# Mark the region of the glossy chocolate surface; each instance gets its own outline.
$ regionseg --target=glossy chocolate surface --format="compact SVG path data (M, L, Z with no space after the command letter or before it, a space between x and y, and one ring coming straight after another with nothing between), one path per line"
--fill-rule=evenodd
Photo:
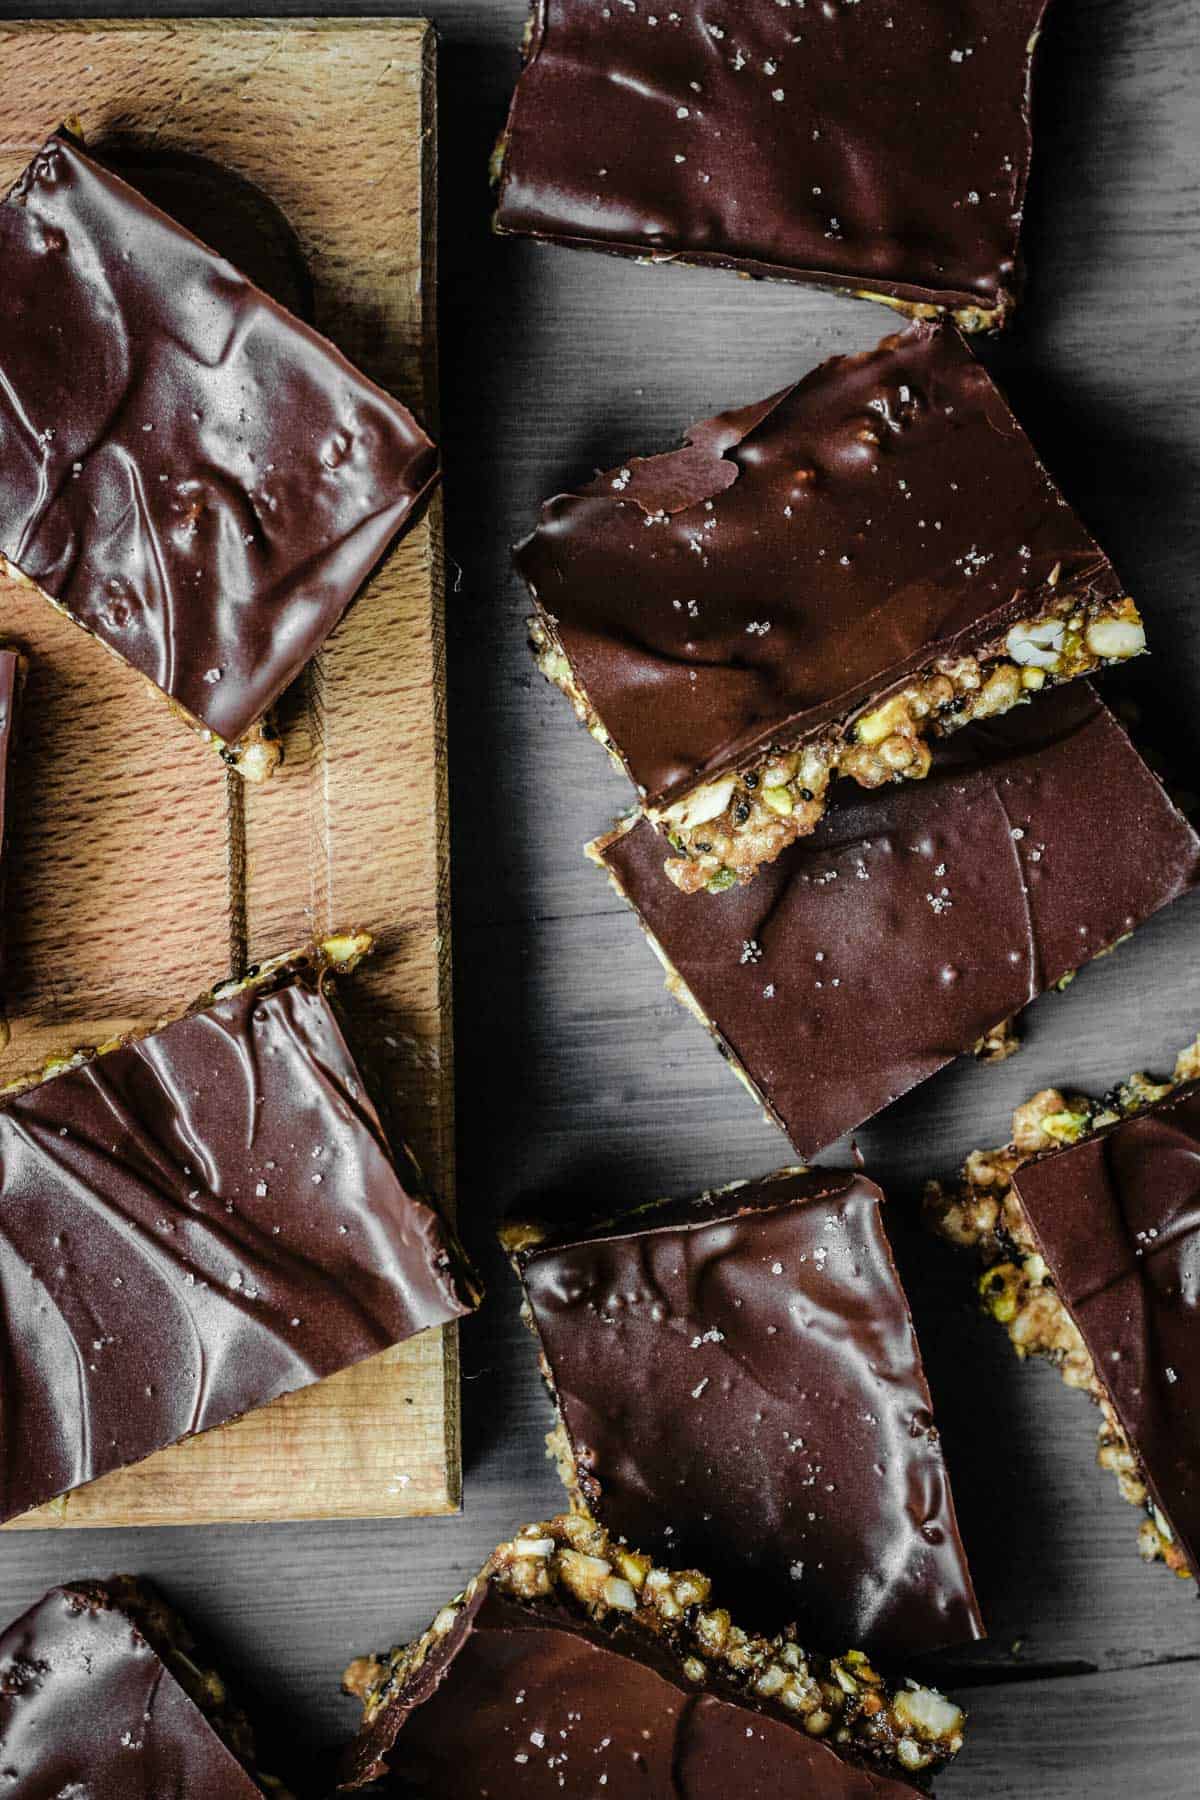
M208 1429L469 1310L472 1290L430 1203L405 1190L333 1011L322 994L294 975L273 992L243 991L0 1104L0 1517L7 1518L190 1434Z
M509 121L499 201L501 227L569 243L703 262L955 308L1007 309L1018 284L1018 239L1031 151L1029 92L1033 47L1047 0L824 0L675 0L661 7L636 0L535 0L533 36Z
M740 1062L802 1155L812 1155L928 1077L1069 972L1085 963L1200 879L1200 842L1089 685L1076 682L996 720L972 725L939 745L927 780L866 791L849 788L810 837L795 843L749 885L695 901L677 891L663 872L662 837L645 821L607 844L605 863L733 1056Z
M19 659L14 652L0 649L0 1020L2 1020L5 990L5 929L4 908L6 888L6 859L9 825L9 798L20 672Z
M1154 1500L1169 1523L1194 1574L1200 1572L1200 1083L1192 1082L1149 1109L1069 1149L1023 1165L1013 1180L1057 1289L1072 1314L1143 1470Z
M807 1737L799 1720L765 1702L751 1706L712 1680L704 1691L687 1681L677 1663L646 1634L629 1627L603 1631L573 1615L552 1599L525 1606L484 1582L454 1628L410 1683L360 1732L343 1764L343 1788L351 1791L382 1775L381 1793L423 1800L597 1800L606 1795L662 1800L795 1800L911 1800L913 1786L843 1760L829 1743Z
M797 742L837 723L936 657L965 654L1004 637L1012 622L1037 616L1071 589L1082 597L1119 596L1121 583L1103 553L1059 495L996 387L953 328L920 326L886 340L871 353L833 359L772 400L694 426L684 449L612 470L581 491L550 500L535 533L516 551L517 562L634 782L652 804L676 798L701 779L750 762L771 741Z
M18 1800L259 1800L262 1792L223 1743L129 1615L100 1582L55 1589L0 1636L0 1791Z
M436 452L406 409L356 371L339 352L64 137L56 137L39 154L0 208L0 553L224 742L236 743L315 653L436 475Z
M518 1266L591 1511L611 1533L666 1563L704 1569L743 1625L774 1631L794 1619L802 1642L861 1648L884 1659L983 1636L912 1322L883 1226L880 1189L859 1174L790 1172L682 1205L655 1207L519 1256Z

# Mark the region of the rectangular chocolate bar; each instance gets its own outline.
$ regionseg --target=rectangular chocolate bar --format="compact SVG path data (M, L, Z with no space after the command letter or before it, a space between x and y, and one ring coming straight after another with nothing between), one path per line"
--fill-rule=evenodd
M481 1572L415 1644L350 1666L345 1687L364 1701L364 1722L343 1760L341 1792L381 1782L371 1793L443 1800L538 1800L678 1794L694 1800L785 1794L820 1800L902 1800L957 1754L963 1740L963 1712L930 1687L886 1682L859 1651L829 1659L809 1652L792 1639L747 1635L714 1600L707 1575L664 1568L616 1541L593 1521L575 1514L528 1527L495 1551Z
M926 1214L943 1237L978 1251L985 1267L978 1286L984 1307L1006 1329L1019 1356L1044 1355L1059 1367L1065 1383L1088 1393L1101 1412L1098 1461L1116 1475L1124 1497L1145 1512L1138 1543L1146 1561L1162 1560L1180 1577L1194 1577L1200 1569L1200 1339L1196 1318L1200 1256L1200 1046L1200 1039L1180 1056L1172 1081L1158 1084L1140 1073L1099 1101L1045 1089L1014 1113L1012 1143L997 1150L972 1153L957 1183L930 1183Z
M514 553L538 608L531 629L541 668L630 775L644 811L670 840L669 875L686 891L723 890L817 827L839 773L869 788L926 775L929 737L1002 712L1043 688L1144 650L1142 622L1111 564L1058 492L998 390L953 327L917 326L862 355L835 358L770 400L694 426L683 449L630 463L546 504L537 529Z
M221 1676L200 1664L191 1634L148 1585L128 1576L55 1588L0 1636L0 1783L13 1800L68 1800L259 1800L263 1793L289 1800L280 1782L257 1771L254 1737L246 1717L230 1701Z
M228 983L195 1010L147 1035L120 1041L0 1100L0 1289L5 1296L0 1382L5 1401L0 1436L0 1519L6 1519L190 1435L212 1428L470 1310L478 1295L449 1231L408 1170L398 1169L326 991L329 970L349 966L371 941L361 936L327 940L307 958L286 959L243 982Z
M1018 243L1031 155L1030 94L1033 60L1047 0L905 0L904 6L805 3L800 0L677 0L661 9L624 0L535 0L525 63L497 158L500 230L663 261L710 264L854 292L921 315L948 308L968 330L1000 325L1014 303L1019 285Z
M14 737L16 728L22 660L15 651L0 647L0 1049L9 1042L9 1030L5 1009L6 992L5 929L6 866L9 838Z
M39 153L0 208L0 558L154 684L245 776L262 778L279 757L264 729L263 716L321 645L437 475L437 452L405 407L358 373L332 345L290 314L67 137L59 134Z
M668 987L706 1023L724 1053L803 1156L810 1156L894 1101L1192 886L1200 876L1200 841L1087 683L1079 683L942 743L923 788L903 784L853 796L753 881L696 906L663 877L658 835L644 819L618 829L589 850L630 903L668 971Z
M884 1228L879 1187L858 1173L790 1169L683 1203L661 1202L579 1230L513 1221L504 1229L560 1421L549 1439L575 1506L594 1515L616 1539L704 1569L750 1623L774 1630L796 1619L805 1641L851 1645L891 1660L983 1634L912 1321Z

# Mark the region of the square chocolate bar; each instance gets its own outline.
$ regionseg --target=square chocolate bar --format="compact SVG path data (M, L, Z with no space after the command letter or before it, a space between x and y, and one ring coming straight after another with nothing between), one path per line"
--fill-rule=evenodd
M69 1584L51 1591L0 1636L0 1785L15 1800L77 1797L81 1800L257 1800L266 1792L276 1800L289 1800L281 1784L257 1771L254 1737L246 1717L230 1702L222 1677L197 1661L197 1648L185 1626L147 1585L128 1576Z
M478 1296L450 1232L410 1174L397 1167L326 990L329 970L348 966L370 939L341 937L226 986L165 1027L68 1060L60 1072L0 1100L0 1286L5 1298L0 1364L0 1519L7 1519L176 1441L212 1428L471 1310Z
M1200 875L1200 841L1087 683L1080 683L944 741L922 787L903 784L855 795L751 882L697 905L664 878L658 835L644 819L617 829L588 851L634 908L668 972L668 988L706 1024L732 1065L805 1157L828 1145L983 1040L1022 1009L1194 885Z
M1116 1475L1124 1497L1144 1513L1138 1544L1146 1561L1161 1560L1183 1578L1200 1571L1200 1200L1200 1040L1180 1056L1172 1081L1159 1084L1139 1073L1099 1101L1047 1088L1015 1112L1010 1145L972 1153L957 1183L931 1183L925 1203L934 1228L956 1245L976 1248L985 1266L978 1286L984 1307L1006 1329L1019 1356L1043 1355L1057 1365L1067 1385L1087 1392L1101 1411L1099 1462Z
M1046 0L870 0L670 0L535 0L524 68L497 155L500 230L663 261L706 263L853 292L920 315L946 308L969 330L1001 325L1015 301L1019 284L1018 243L1031 156L1030 93L1033 62Z
M512 1222L504 1229L560 1420L549 1441L576 1506L593 1514L616 1539L636 1544L653 1557L700 1566L737 1603L741 1619L774 1631L795 1620L805 1641L849 1645L890 1660L983 1635L913 1324L882 1221L882 1193L862 1174L786 1170L682 1203L663 1202L578 1230Z
M642 809L670 842L669 874L684 891L722 891L816 828L839 774L871 789L927 774L930 737L1005 711L1050 685L1140 653L1146 642L1139 616L1108 559L1060 495L998 390L953 327L916 326L861 355L835 358L770 400L694 426L683 449L627 464L545 504L538 528L514 553L538 608L531 627L539 665L636 784Z
M963 1742L964 1714L937 1691L916 1682L888 1682L857 1650L832 1658L807 1651L792 1637L765 1638L744 1632L714 1600L707 1575L657 1566L649 1556L620 1545L592 1520L573 1515L528 1527L495 1551L484 1568L414 1644L351 1665L344 1685L364 1703L363 1725L343 1758L341 1789L421 1800L560 1800L686 1794L689 1800L733 1800L733 1796L802 1795L808 1800L904 1800L956 1755Z
M35 585L73 619L141 673L245 776L262 779L279 758L263 716L318 649L436 478L437 452L406 408L357 372L337 350L61 133L45 145L0 207L0 564Z

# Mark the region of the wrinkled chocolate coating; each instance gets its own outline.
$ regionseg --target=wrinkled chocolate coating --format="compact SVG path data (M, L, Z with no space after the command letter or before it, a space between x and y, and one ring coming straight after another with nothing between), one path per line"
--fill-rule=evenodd
M552 618L572 668L635 782L652 804L676 798L699 780L751 762L772 742L799 742L837 723L936 658L978 651L1071 590L1083 597L1120 595L1117 573L1060 496L999 392L953 327L916 326L859 356L834 358L773 399L696 425L682 450L629 464L545 505L539 527L514 553L540 609Z
M911 1800L913 1785L844 1760L829 1742L808 1738L799 1719L766 1702L751 1704L713 1679L703 1691L685 1679L677 1662L648 1635L628 1626L602 1630L550 1600L523 1606L484 1581L454 1627L415 1676L362 1730L343 1760L342 1791L353 1791L382 1776L381 1794L424 1800L597 1800L606 1795L649 1800L779 1800Z
M272 993L244 991L5 1101L0 1110L0 1514L4 1519L184 1437L213 1427L470 1310L471 1291L432 1205L405 1191L334 1013L321 992L294 976Z
M8 843L10 800L9 794L11 779L20 669L19 660L15 652L0 650L0 1019L3 1018L5 990L5 948L4 907L6 887L6 855Z
M68 140L57 136L39 153L0 209L0 552L224 742L236 743L311 659L436 475L435 449L404 407L364 378L330 345Z
M149 1643L136 1622L98 1582L53 1590L0 1637L0 1791L14 1800L259 1800L262 1792L225 1745Z
M1145 1475L1152 1496L1174 1532L1193 1574L1200 1574L1200 1083L1192 1082L1149 1109L1073 1147L1023 1165L1014 1178L1017 1194L1031 1223L1056 1288L1077 1324Z
M740 1062L802 1155L812 1155L971 1048L979 1038L1200 879L1200 842L1088 683L1075 683L941 742L927 780L866 791L849 787L811 837L797 841L748 885L696 901L680 893L662 871L662 838L645 820L606 846L603 860L733 1056Z
M518 1256L518 1266L591 1510L610 1532L665 1563L703 1569L742 1624L771 1631L797 1620L801 1640L892 1658L983 1636L912 1322L883 1227L880 1190L863 1176L820 1171L776 1176L683 1205L656 1207Z
M1007 308L1018 284L1018 241L1031 153L1029 94L1033 47L1047 0L780 0L675 0L661 8L644 0L535 0L533 37L510 115L498 218L504 230L629 253L663 255L948 307Z

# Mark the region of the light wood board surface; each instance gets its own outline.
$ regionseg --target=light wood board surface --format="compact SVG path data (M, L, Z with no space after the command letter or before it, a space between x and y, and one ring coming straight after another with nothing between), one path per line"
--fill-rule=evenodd
M0 1080L37 1069L47 1056L160 1017L240 968L339 925L362 924L378 933L377 954L343 990L357 1048L374 1077L388 1124L411 1143L437 1192L449 1195L453 1152L440 502L436 503L380 570L280 710L285 756L279 775L259 789L245 785L175 719L146 684L27 588L0 583L0 634L25 648L31 663L19 746L10 895L11 1043L0 1059ZM292 264L311 270L315 319L351 357L433 423L434 36L418 23L277 25L213 22L14 26L0 30L0 182L5 188L64 116L77 115L91 147L121 159L153 156L149 171L130 161L133 180L186 182L207 240L248 245L285 300L307 300ZM14 1524L13 1528L445 1513L459 1502L457 1341L454 1331L430 1332L329 1381L102 1480ZM170 174L179 155L198 156L254 185L281 214L276 241L258 195Z
M628 790L530 666L508 548L554 489L638 450L670 446L688 420L770 393L832 352L868 346L894 324L882 309L712 272L651 268L492 238L485 165L514 79L526 0L425 0L440 32L442 441L447 461L449 669L461 1225L491 1278L489 1300L464 1329L465 1514L456 1519L7 1538L0 1545L0 1617L9 1617L56 1579L125 1565L156 1577L205 1632L277 1731L286 1764L321 1792L315 1752L352 1730L356 1710L336 1689L348 1656L418 1632L513 1524L562 1503L541 1439L550 1418L510 1278L489 1247L492 1221L524 1191L581 1185L630 1201L766 1171L790 1159L698 1028L664 994L659 966L579 847L628 802ZM1136 1517L1094 1465L1094 1416L1048 1369L1023 1368L974 1307L965 1269L906 1223L920 1178L1003 1134L1011 1106L1051 1079L1102 1088L1139 1064L1163 1068L1200 1027L1200 896L1169 909L1115 954L1033 1008L1022 1053L996 1069L963 1064L939 1076L860 1135L868 1167L887 1186L991 1641L942 1667L973 1713L967 1750L937 1791L950 1800L1194 1800L1200 1786L1200 1608L1187 1586L1137 1560ZM1200 336L1200 17L1194 0L1057 0L1047 30L1027 304L1009 342L989 352L1057 477L1111 550L1144 607L1157 648L1138 675L1160 731L1199 788Z

